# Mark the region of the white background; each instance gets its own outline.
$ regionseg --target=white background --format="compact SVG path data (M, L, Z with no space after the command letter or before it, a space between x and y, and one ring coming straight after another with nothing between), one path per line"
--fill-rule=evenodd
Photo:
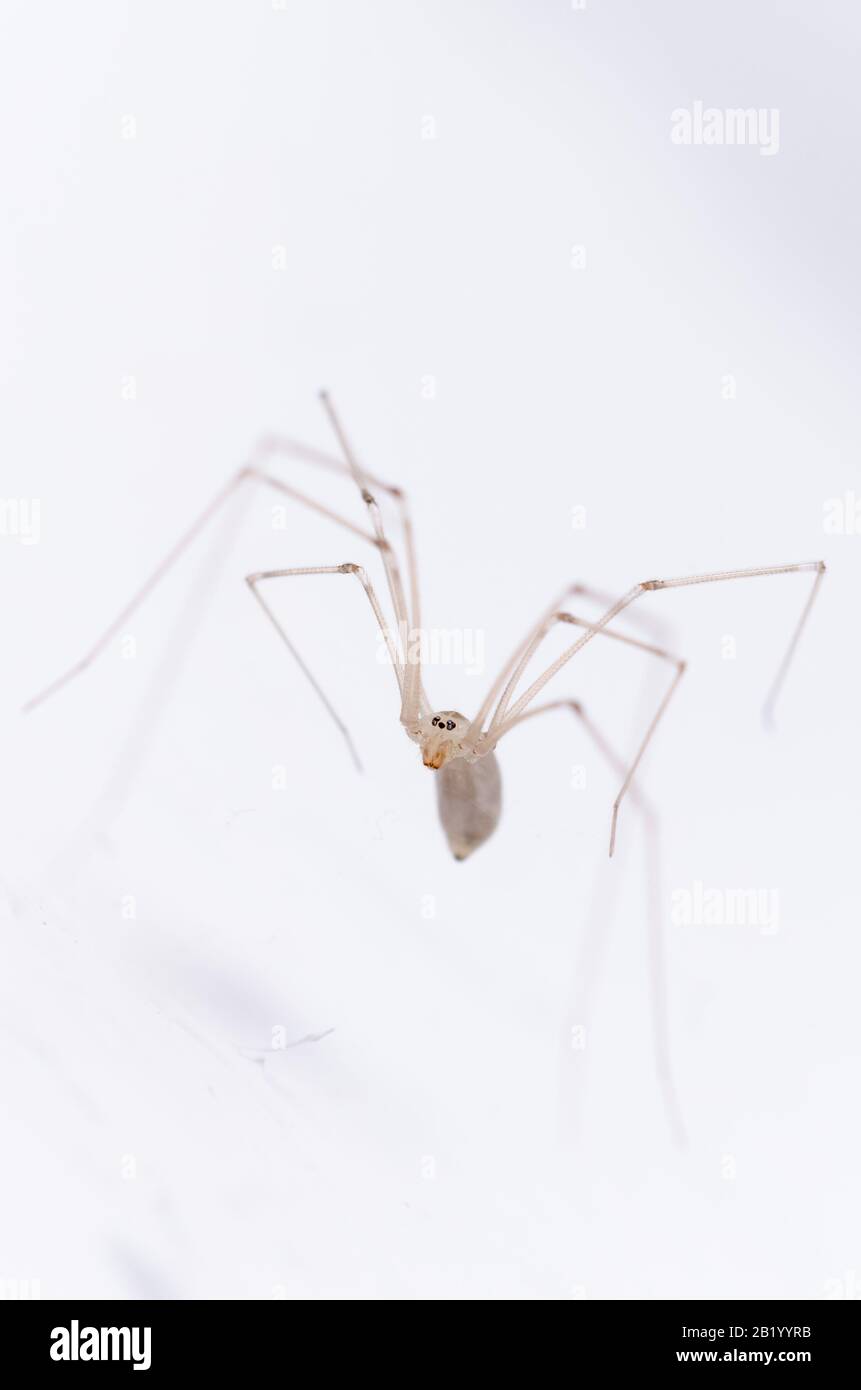
M39 543L0 537L3 637L0 952L0 1279L39 1282L43 1296L520 1298L857 1295L861 1290L859 1187L858 581L861 534L825 534L826 502L858 489L858 15L851 4L588 0L332 3L3 3L0 41L2 497L40 501ZM266 429L333 447L315 392L329 385L367 466L408 489L416 518L427 623L485 634L487 671L429 670L431 698L470 713L514 643L563 583L580 578L616 594L643 578L824 557L830 567L771 734L758 710L811 580L800 575L651 595L640 606L691 665L644 767L641 785L660 815L663 928L671 1051L688 1145L675 1144L655 1070L643 819L627 804L616 859L606 858L616 778L562 714L532 723L499 746L507 807L497 836L465 864L453 863L436 820L431 776L399 728L393 674L378 663L373 619L353 582L320 578L269 592L354 734L367 770L363 778L241 581L254 568L361 561L383 582L369 546L299 508L274 530L271 495L233 506L127 626L138 654L128 661L119 642L61 695L25 719L19 705L77 658ZM582 698L615 747L630 753L667 679L649 658L596 640L546 692ZM697 102L780 110L780 152L672 144L671 111ZM673 924L672 892L695 885L777 892L779 927ZM281 463L276 471L364 523L348 483Z

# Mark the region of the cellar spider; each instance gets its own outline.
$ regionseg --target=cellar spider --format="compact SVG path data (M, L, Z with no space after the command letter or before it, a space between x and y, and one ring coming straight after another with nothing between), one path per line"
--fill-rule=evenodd
M403 490L370 474L359 463L327 392L320 398L343 455L343 460L280 437L264 438L249 462L230 478L83 657L23 707L30 712L94 661L231 495L249 480L261 483L338 524L379 551L395 623L394 633L365 568L356 562L261 571L245 576L250 591L303 671L344 738L355 764L362 768L350 733L260 590L273 580L317 576L348 576L363 588L388 651L398 687L401 725L408 738L419 746L425 767L435 771L440 819L452 854L462 861L491 837L501 814L501 780L495 751L503 738L528 720L564 707L572 712L606 755L607 746L576 700L557 698L538 705L532 704L545 687L595 636L627 644L667 663L673 669L669 684L643 735L611 808L610 855L614 851L620 806L684 672L686 663L670 652L609 625L644 595L662 590L721 581L811 572L814 581L766 701L766 712L772 713L826 568L819 560L641 581L609 605L598 619L588 620L567 609L571 597L603 598L580 583L566 587L540 616L508 659L472 719L457 711L433 707L424 689L421 650L421 610L413 528ZM275 457L294 458L346 474L357 488L367 511L370 529L361 526L266 471L265 462ZM580 629L579 636L518 695L516 690L528 666L548 634L560 623ZM409 593L405 589L396 551L387 537L375 492L388 495L399 508Z

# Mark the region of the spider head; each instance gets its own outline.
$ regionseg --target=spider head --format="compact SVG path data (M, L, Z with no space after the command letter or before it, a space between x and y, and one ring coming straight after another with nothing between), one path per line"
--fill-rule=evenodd
M425 766L438 770L450 759L461 756L461 740L469 725L469 721L461 714L455 711L441 711L422 720L419 739Z

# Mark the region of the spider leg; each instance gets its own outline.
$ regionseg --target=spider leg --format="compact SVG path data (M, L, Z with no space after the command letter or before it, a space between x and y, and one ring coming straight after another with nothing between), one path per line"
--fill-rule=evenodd
M624 775L623 781L612 807L609 855L614 853L619 807L630 786L641 760L663 714L685 670L685 662L662 648L609 628L601 628L598 634L632 646L671 663L676 669L670 684L640 743L633 760ZM555 623L563 622L586 629L590 635L594 635L592 625L586 620L566 612L555 613L531 645L523 659L521 666L525 664L537 644ZM529 717L531 713L557 707L560 702L553 702L512 716L500 731L498 725L495 738L493 723L488 731L488 741L494 743L503 735ZM516 681L518 674L516 670L508 686Z
M411 652L410 634L420 629L420 603L411 524L404 514L404 525L410 571L411 595L411 614L407 605L396 557L386 537L381 514L375 498L368 487L369 479L358 460L328 393L322 390L320 399L341 447L352 475L367 508L384 564L390 594L401 636L405 674L402 690L401 722L409 729L418 722L422 700L420 643L415 651Z
M533 700L558 671L595 636L607 631L607 625L644 594L653 591L730 580L814 571L815 579L769 693L765 708L771 713L808 619L825 571L824 561L809 561L786 565L700 574L672 579L643 581L614 602L600 618L591 623L549 609L518 649L512 662L505 668L466 735L469 755L479 757L495 745L501 737L513 727ZM570 621L586 629L575 643L567 649L511 704L515 688L531 658L557 621ZM684 665L665 653L653 648L656 653L676 662L678 670L642 741L614 804L610 848L613 854L619 805L683 673ZM480 728L491 704L501 688L500 698L487 730ZM615 638L643 646L639 640L614 632Z
M769 696L772 709L809 615L825 569L823 561L809 561L784 565L708 573L665 580L647 580L636 585L619 599L569 648L558 657L528 688L516 701L501 724L502 729L510 719L516 717L535 697L552 677L588 642L621 612L645 594L653 591L730 580L805 572L815 572L816 576L811 593L797 622Z
M385 642L394 668L399 690L403 689L403 673L397 663L395 646L381 606L369 578L362 567L352 562L333 566L300 567L257 572L246 576L246 583L284 643L299 665L344 737L358 771L363 769L351 736L326 695L299 654L279 619L258 590L258 585L265 581L290 577L342 574L355 576L361 584L367 596Z
M507 707L517 683L535 651L557 620L560 607L572 597L588 598L606 607L612 601L605 591L598 590L580 581L576 581L560 592L534 627L530 629L504 665L489 690L478 712L467 731L467 737L474 743L479 742L487 718L494 704L498 701L491 726L501 723L501 714ZM655 622L653 615L634 613L632 618L660 636L662 625Z
M343 526L362 539L380 548L380 539L342 515L262 469L261 461L276 454L298 459L341 473L350 472L346 464L321 452L286 439L271 437L263 440L254 453L250 462L238 470L218 491L83 656L57 678L25 703L22 712L30 712L90 666L110 644L132 616L215 517L246 482L262 483L294 501ZM405 543L411 572L416 571L410 519L405 497L398 488L373 477L373 484L398 499L405 534ZM395 654L396 668L400 669L400 655Z

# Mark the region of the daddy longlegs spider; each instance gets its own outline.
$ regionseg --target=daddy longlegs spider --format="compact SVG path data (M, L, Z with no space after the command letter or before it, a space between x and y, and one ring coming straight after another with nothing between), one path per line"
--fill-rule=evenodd
M342 526L379 551L396 625L394 634L365 568L356 562L261 571L245 577L249 589L310 682L344 738L357 768L362 768L349 731L262 594L260 586L273 580L309 576L352 576L361 584L382 634L397 681L400 700L400 722L407 736L420 747L425 767L436 770L439 816L454 858L464 860L492 835L501 815L501 781L495 751L501 740L525 721L564 707L572 712L606 755L608 748L575 699L556 699L529 708L544 688L596 635L622 642L667 662L673 669L671 680L625 773L611 811L610 856L615 848L619 808L685 670L685 662L662 648L617 630L611 623L640 598L655 591L729 580L812 572L814 581L768 696L765 709L771 715L826 569L820 560L642 581L635 585L591 621L568 611L565 605L573 596L607 600L579 582L566 587L540 616L501 670L472 719L454 710L436 710L424 692L420 645L409 638L421 630L419 585L412 523L404 492L362 469L327 392L320 399L340 446L344 460L276 436L262 440L249 463L230 478L82 658L23 707L29 712L90 666L225 503L248 479L265 485ZM264 470L266 461L275 457L298 459L349 475L366 506L370 531ZM515 693L528 665L546 637L560 623L581 629L580 635L519 696ZM407 598L395 549L386 536L381 512L372 490L389 495L399 508L409 589Z

